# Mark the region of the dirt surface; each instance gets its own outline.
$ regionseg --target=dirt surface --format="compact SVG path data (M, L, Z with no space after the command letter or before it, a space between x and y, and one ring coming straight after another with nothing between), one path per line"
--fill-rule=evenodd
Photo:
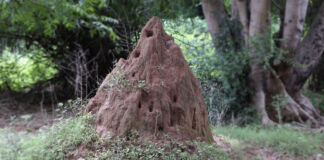
M26 131L32 133L37 133L40 128L52 125L55 121L60 116L58 113L52 112L56 106L56 104L44 104L42 107L38 104L33 104L21 102L9 97L0 100L0 128L11 128L18 132L22 131Z
M106 78L98 90L95 97L91 99L87 107L87 111L97 114L96 129L101 136L113 135L111 136L125 136L130 134L134 131L138 131L141 137L145 139L151 139L158 140L167 133L171 140L186 140L195 139L199 137L205 141L212 141L212 136L208 121L208 115L201 87L199 81L195 78L184 57L179 46L175 44L173 38L166 34L159 18L154 17L150 19L142 30L140 39L136 47L127 60L121 58L113 70Z

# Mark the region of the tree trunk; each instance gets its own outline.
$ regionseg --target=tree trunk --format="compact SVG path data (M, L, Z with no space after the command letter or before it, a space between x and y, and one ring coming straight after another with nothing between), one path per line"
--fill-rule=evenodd
M296 54L294 57L294 61L300 64L293 68L292 74L289 78L288 77L286 83L288 92L295 92L300 90L303 86L305 82L315 68L319 61L323 52L324 52L324 2L323 2L319 11L318 10L318 14L314 20L306 36L298 49L297 48Z
M236 1L238 0L233 0L233 3L235 3L238 10L239 18L243 27L243 32L245 44L248 45L249 43L248 44L249 38L249 9L248 5L249 7L249 0L242 0Z
M324 92L324 74L322 74L324 71L324 54L322 53L321 59L319 63L319 64L314 71L311 76L311 78L309 82L308 88L315 92Z
M306 36L300 45L297 49L293 61L299 63L293 68L289 69L289 72L284 76L282 78L286 86L287 91L292 97L300 106L301 114L305 114L304 119L310 119L317 125L324 125L324 118L319 115L318 111L314 107L308 98L304 96L301 92L301 90L304 85L306 81L314 70L320 60L322 55L324 51L324 2L323 2Z
M261 62L262 60L258 51L253 48L255 46L248 46L252 52L251 57L251 68L249 76L249 86L252 91L251 100L251 105L255 107L260 116L262 123L267 124L272 124L272 122L269 118L265 108L266 104L266 96L265 89L266 91L267 80L266 80L269 76L269 71L266 70ZM265 39L261 38L261 40L259 35L263 35L270 30L270 25L270 14L271 0L265 0L261 1L257 0L251 0L251 13L250 18L251 18L249 26L249 36L255 41L261 41L260 45L267 45Z
M301 43L302 32L306 14L308 0L287 0L285 5L283 31L282 36L283 40L280 47L289 53L282 55L287 59L298 65L293 65L290 63L282 62L275 66L275 73L265 69L264 64L260 63L263 59L255 48L249 44L249 38L261 45L265 46L268 37L263 36L270 28L270 16L271 0L251 0L251 3L247 0L233 0L238 11L239 18L243 26L243 33L246 45L251 52L251 70L249 76L249 86L253 93L251 95L251 105L256 107L257 111L260 115L263 124L275 124L272 122L291 121L304 122L309 121L316 126L324 124L323 119L306 96L301 93L301 89L319 61L321 56L324 51L324 1L322 4L317 15L304 39ZM204 12L206 16L212 9L206 10L204 6ZM277 108L273 104L284 105ZM206 20L212 23L212 21L206 17ZM278 95L283 98L278 100ZM214 30L213 34L217 33L217 30ZM214 19L215 22L220 19ZM282 103L277 101L285 101Z
M216 39L216 35L219 31L219 29L226 26L226 23L228 16L223 5L222 0L202 0L202 4L203 12L205 16L207 24L213 40L214 42Z
M281 44L281 48L285 51L287 52L284 56L285 58L292 59L295 54L297 47L300 42L300 41L302 34L303 26L305 19L308 1L309 0L287 0L286 5L283 24L283 34L282 36L283 40ZM278 67L277 72L283 81L286 82L289 77L291 76L290 72L292 71L293 67L291 64L288 64L283 62L278 65Z

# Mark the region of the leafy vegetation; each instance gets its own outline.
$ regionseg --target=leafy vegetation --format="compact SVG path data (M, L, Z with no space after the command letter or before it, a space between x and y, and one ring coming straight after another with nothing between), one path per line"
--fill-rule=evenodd
M0 158L4 160L21 159L29 160L36 159L62 159L70 157L76 157L80 154L85 158L90 159L171 159L209 159L213 158L220 159L229 159L229 157L225 151L213 144L209 144L201 142L188 142L189 145L187 145L175 142L168 142L161 144L156 144L153 142L140 140L136 137L136 133L131 136L123 138L100 138L95 131L93 123L95 118L92 115L88 114L74 118L65 119L47 129L45 128L35 135L24 133L16 133L15 131L8 129L0 129ZM84 153L79 153L78 152L79 147L84 147Z
M199 0L168 0L151 1L145 0L84 0L80 1L68 0L34 0L30 1L16 0L0 0L0 53L7 48L12 49L20 49L31 48L44 51L44 57L55 64L55 68L57 72L56 76L51 78L45 77L38 81L46 84L49 80L53 84L64 87L74 93L74 96L83 95L95 90L98 86L97 82L101 81L108 72L112 69L114 60L127 57L134 44L138 39L140 30L148 19L154 15L166 18L173 19L181 12L183 16L190 17L198 15L197 4ZM82 85L82 94L77 91L73 91L79 83L83 84L88 81L87 85ZM84 66L82 74L77 72L79 65ZM75 82L76 77L81 76L83 82ZM7 87L7 90L12 89Z
M53 38L57 36L57 29L63 26L67 29L70 30L80 29L82 25L89 28L91 36L94 36L95 32L99 32L101 36L109 35L115 39L117 38L116 34L112 31L112 28L108 26L103 24L102 21L113 23L117 23L117 20L103 15L97 17L96 12L101 9L106 5L104 0L85 0L78 3L71 1L67 0L51 1L37 0L33 1L21 1L1 0L1 13L0 18L1 20L0 27L3 28L2 33L10 33L14 30L17 31L16 34L28 37L32 35L24 35L27 33L33 33L36 37L44 35L48 38ZM4 27L9 24L15 24L14 27ZM34 14L37 13L37 16Z
M41 50L29 50L25 51L25 54L22 54L17 51L15 53L11 53L7 48L0 56L0 91L6 90L23 91L27 91L31 89L38 82L45 81L52 78L58 72L55 68L55 64L50 60L44 57L44 52Z

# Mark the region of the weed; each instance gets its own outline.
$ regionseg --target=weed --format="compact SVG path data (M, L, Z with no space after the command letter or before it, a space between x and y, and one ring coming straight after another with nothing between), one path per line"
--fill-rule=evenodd
M118 70L114 73L110 74L109 81L105 84L104 89L106 89L108 91L112 88L117 87L118 91L131 91L135 89L144 88L146 84L146 81L144 80L139 80L134 82L136 83L131 83L131 82L123 72L122 74L120 70Z
M142 88L146 85L146 81L144 80L139 80L137 84L137 88Z

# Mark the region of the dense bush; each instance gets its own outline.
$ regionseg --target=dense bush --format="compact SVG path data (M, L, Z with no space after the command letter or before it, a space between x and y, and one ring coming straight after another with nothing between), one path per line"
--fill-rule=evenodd
M45 57L43 51L38 49L38 50L35 49L15 51L9 51L7 48L0 56L0 91L8 90L19 91L27 91L31 89L36 83L41 81L45 81L53 77L57 72L57 71L53 62Z

